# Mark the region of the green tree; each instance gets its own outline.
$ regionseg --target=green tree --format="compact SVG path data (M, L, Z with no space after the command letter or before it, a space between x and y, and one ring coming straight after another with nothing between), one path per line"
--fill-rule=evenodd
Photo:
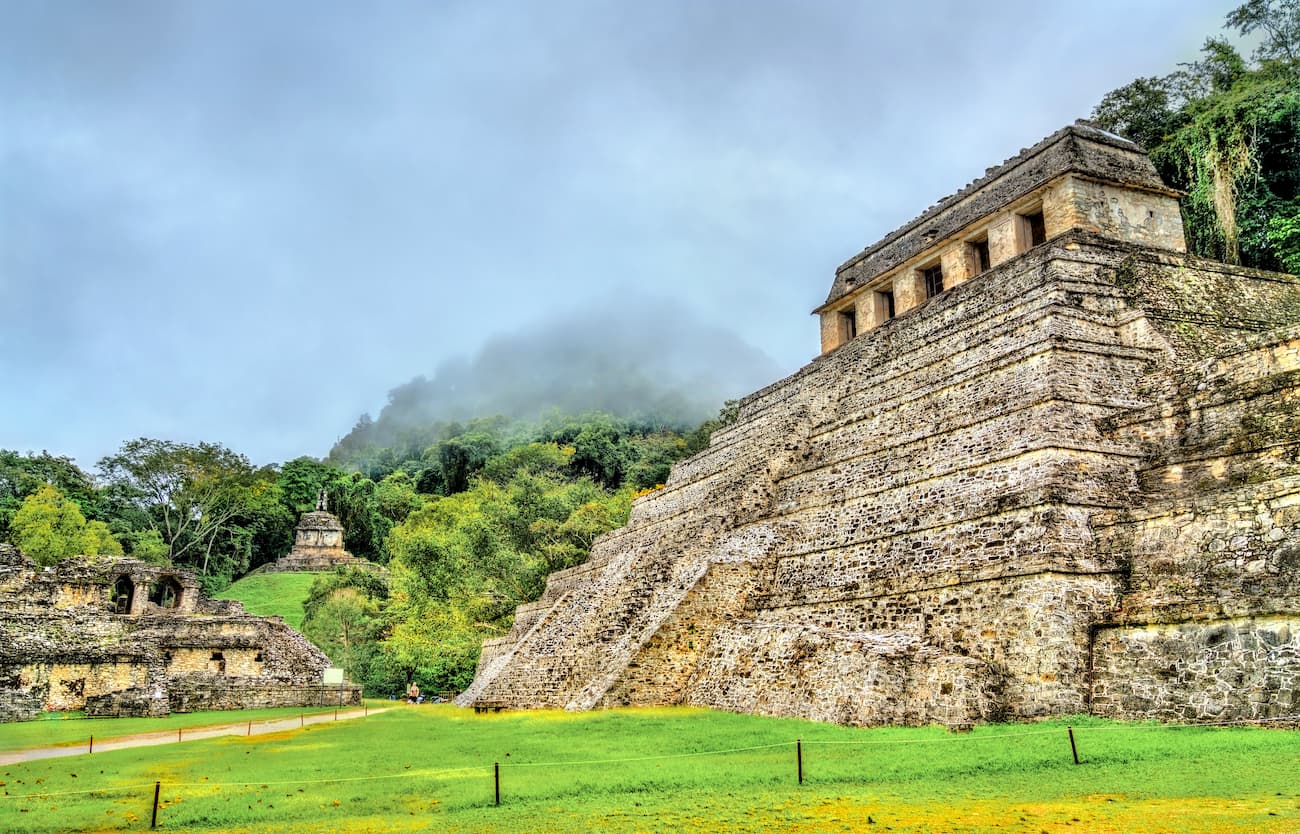
M504 484L521 472L539 475L562 477L569 472L571 460L576 450L571 446L563 447L554 442L531 442L514 446L488 460L483 469L483 476L499 484Z
M1300 64L1300 0L1250 0L1233 10L1227 17L1227 24L1244 36L1259 32L1262 36L1253 57L1259 63L1274 62L1284 65L1292 71Z
M88 555L101 555L120 556L124 554L122 545L113 535L109 527L105 522L97 520L88 520L82 538L81 553Z
M1141 78L1108 94L1092 113L1099 125L1144 143L1164 180L1187 194L1181 204L1189 250L1203 257L1265 269L1296 269L1300 262L1300 192L1300 63L1296 61L1300 32L1300 0L1252 0L1228 14L1227 25L1243 35L1254 33L1263 37L1250 65L1226 39L1208 38L1200 59L1163 78Z
M330 510L338 517L345 530L345 547L354 555L385 565L389 559L384 543L394 523L379 511L375 482L357 472L334 482L328 494Z
M131 531L123 538L131 557L154 564L166 564L168 560L168 547L156 529L151 528L146 530Z
M251 551L251 533L236 522L247 510L261 484L247 458L215 443L190 444L143 438L124 443L118 453L101 459L98 467L106 481L119 487L122 495L142 511L167 545L171 561L195 568L202 576L220 576L218 568L237 569L239 560ZM230 564L216 565L213 560L224 555Z
M281 492L281 500L292 513L297 516L315 509L320 491L324 488L327 492L336 488L338 483L345 478L344 473L332 466L308 457L300 457L285 463L280 469L276 480Z
M23 455L15 451L0 449L0 540L7 540L10 521L24 500L44 485L54 485L65 496L76 503L81 512L89 518L107 521L112 517L93 479L76 465L70 458L47 453Z
M442 481L448 495L468 489L470 479L483 469L488 460L500 451L499 441L496 435L483 431L475 431L451 437L437 445L436 456L442 475Z
M11 521L14 541L17 547L40 565L47 566L73 555L122 555L121 545L112 536L107 525L101 521L87 522L77 504L65 497L57 487L46 483L24 499Z
M317 605L311 617L303 622L303 633L328 655L334 663L343 668L348 678L355 682L362 682L370 659L376 649L376 636L381 626L378 604L355 588L343 587L334 590Z
M417 493L413 479L400 469L387 476L376 485L374 493L375 509L385 518L394 524L399 524L422 505L423 501Z
M1148 149L1159 145L1171 130L1177 113L1172 105L1174 99L1169 78L1147 77L1140 78L1106 94L1093 111L1092 120L1108 129L1129 139Z
M231 575L271 562L288 552L292 545L295 528L299 520L299 513L292 510L285 498L280 483L280 473L273 469L268 468L259 471L245 493L242 509L230 520L231 528L242 530L247 543L247 558L231 559L229 565Z

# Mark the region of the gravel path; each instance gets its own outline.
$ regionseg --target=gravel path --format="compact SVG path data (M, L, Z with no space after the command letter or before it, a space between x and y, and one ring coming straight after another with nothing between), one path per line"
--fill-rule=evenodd
M124 748L149 746L230 735L256 735L294 730L309 725L364 717L386 711L389 707L369 710L363 708L277 719L243 722L120 736L93 741L93 753ZM85 744L68 745L0 752L0 766L31 760L91 754L89 738Z

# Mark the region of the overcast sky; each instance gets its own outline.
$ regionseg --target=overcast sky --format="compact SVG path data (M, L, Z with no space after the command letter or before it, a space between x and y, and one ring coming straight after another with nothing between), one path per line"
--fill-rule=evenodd
M1089 111L1107 90L1192 59L1235 2L1135 0L875 3L843 0L429 2L0 0L0 447L72 455L86 468L133 436L221 442L263 464L325 453L362 412L379 413L389 390L500 337L627 294L627 317L654 296L736 336L769 356L780 374L793 371L817 353L816 307L840 262L1004 159Z

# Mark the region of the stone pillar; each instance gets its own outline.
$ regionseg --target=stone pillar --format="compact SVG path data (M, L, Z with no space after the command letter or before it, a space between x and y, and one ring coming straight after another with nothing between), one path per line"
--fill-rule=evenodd
M893 287L896 314L900 315L905 312L922 304L927 298L925 288L924 279L919 270L914 269L905 271L894 278Z
M844 312L853 312L851 307L849 311L837 310L826 311L820 314L821 334L821 348L823 355L837 348L849 340L850 335L847 330Z
M879 326L890 319L890 306L884 291L871 291L863 295L858 304L860 329L871 329Z
M1043 194L1042 207L1046 237L1049 239L1072 228L1077 228L1095 232L1099 230L1095 223L1089 221L1080 210L1080 205L1089 184L1071 176L1067 176L1055 183Z
M974 253L971 247L964 242L959 241L944 249L941 254L941 265L944 281L944 288L947 289L969 280L977 274L978 267L974 262Z
M990 265L995 266L1008 260L1018 254L1021 250L1017 248L1017 218L1012 212L1004 212L995 216L988 227L988 238L990 254Z

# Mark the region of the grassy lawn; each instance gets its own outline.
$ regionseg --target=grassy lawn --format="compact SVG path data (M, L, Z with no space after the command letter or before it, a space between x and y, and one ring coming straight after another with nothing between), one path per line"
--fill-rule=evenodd
M154 781L162 782L158 830L318 834L323 830L351 832L426 831L470 832L671 831L1119 832L1294 832L1300 829L1300 732L1249 728L1172 728L1077 719L1073 723L1083 765L1074 766L1064 723L984 727L957 736L935 728L866 730L690 709L637 709L578 714L540 712L481 715L446 705L401 706L370 718L248 738L238 736L6 766L0 772L0 830L93 832L148 829ZM803 739L805 784L797 784L795 739ZM500 762L502 805L493 805L493 762Z
M214 596L219 599L232 599L242 602L246 611L253 614L281 616L287 624L296 629L300 629L304 615L303 605L313 581L320 573L268 573L244 577L225 590Z

